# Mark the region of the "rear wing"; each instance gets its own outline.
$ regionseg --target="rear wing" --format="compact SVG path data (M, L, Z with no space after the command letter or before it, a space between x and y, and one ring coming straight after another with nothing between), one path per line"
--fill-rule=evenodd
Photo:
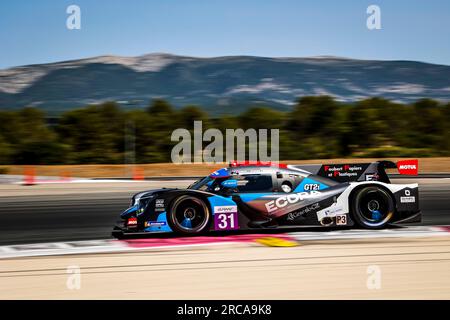
M378 181L387 183L391 183L386 172L386 169L398 169L399 174L414 175L418 175L418 160L401 160L396 163L391 161L382 160L370 163L332 164L302 165L293 165L289 167L300 169L341 183L343 182L364 181Z

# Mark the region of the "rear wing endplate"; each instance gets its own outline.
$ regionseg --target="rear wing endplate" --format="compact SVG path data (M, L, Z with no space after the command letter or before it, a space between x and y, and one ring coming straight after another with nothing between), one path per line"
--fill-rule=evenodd
M383 160L370 163L359 163L337 164L298 165L293 165L291 167L303 170L341 183L345 182L364 181L378 181L386 183L391 183L385 169L398 169L398 172L403 175L418 175L418 159L414 160L401 160L397 162Z

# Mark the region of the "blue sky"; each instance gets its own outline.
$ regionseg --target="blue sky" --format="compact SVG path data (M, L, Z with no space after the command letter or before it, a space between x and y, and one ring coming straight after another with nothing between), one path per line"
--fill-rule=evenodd
M0 68L21 65L75 59L108 54L133 56L154 52L162 52L203 57L228 55L299 56L331 55L365 59L404 60L416 60L450 65L450 1L362 0L349 1L253 0L92 0L10 0L0 1ZM368 30L366 26L366 9L372 3L381 7L382 30ZM82 15L81 30L67 30L66 25L66 7L72 4L80 6Z

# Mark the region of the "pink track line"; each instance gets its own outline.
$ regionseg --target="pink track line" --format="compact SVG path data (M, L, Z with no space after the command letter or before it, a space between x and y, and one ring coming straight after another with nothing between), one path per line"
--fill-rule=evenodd
M216 243L239 242L250 242L260 238L267 237L271 237L281 239L295 241L292 237L286 235L256 234L245 234L243 235L235 235L215 237L209 236L185 237L181 237L165 239L156 238L150 239L137 239L121 240L121 242L133 248L158 247L172 246L205 244Z

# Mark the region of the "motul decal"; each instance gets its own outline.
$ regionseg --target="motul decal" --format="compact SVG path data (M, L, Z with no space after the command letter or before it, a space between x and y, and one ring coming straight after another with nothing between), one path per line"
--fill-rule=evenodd
M133 226L137 225L138 221L137 223L137 218L129 218L127 222L128 227L129 226Z
M405 175L417 175L418 173L418 160L416 159L414 160L402 160L397 162L397 167L400 174Z

